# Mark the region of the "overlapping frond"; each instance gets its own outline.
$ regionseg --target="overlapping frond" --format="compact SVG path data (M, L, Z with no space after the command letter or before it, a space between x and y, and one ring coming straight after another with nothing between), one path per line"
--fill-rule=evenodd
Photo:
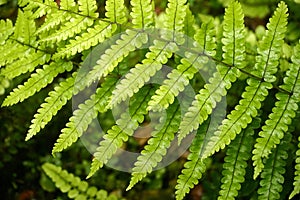
M293 184L294 188L289 197L289 199L292 199L295 195L300 193L300 136L298 139L298 150L296 152L296 158L295 163L296 161L295 169L294 175L295 173L295 175Z
M30 16L32 19L35 19L51 13L53 8L54 8L58 9L58 5L54 1L50 0L19 0L18 2L19 6L24 7L26 7L23 9L33 11L34 9L34 13Z
M280 192L281 192L283 188L282 184L284 183L284 176L283 176L286 170L285 171L286 160L288 157L288 145L291 140L291 135L290 133L286 133L283 139L275 150L274 148L272 153L267 160L264 168L261 175L260 187L257 192L258 192L259 196L258 195L258 200L264 200L268 199L269 200L273 200L280 199Z
M147 144L142 151L140 155L135 163L135 167L133 169L131 180L126 190L130 190L133 186L144 178L148 174L152 172L153 170L162 159L164 155L166 155L168 149L171 143L174 138L174 134L177 132L179 123L181 118L180 105L181 104L175 103L168 108L167 112L167 116L163 116L158 120L165 123L161 123L156 126L154 132L151 133L152 137L148 140Z
M30 126L25 140L28 140L38 133L38 132L46 126L57 113L67 102L67 101L71 99L72 95L73 87L77 73L75 73L70 77L59 83L59 85L55 87L53 91L50 91L48 97L46 97L45 102L41 104L41 105L31 122L32 123Z
M204 158L223 148L231 142L235 137L238 134L252 121L252 118L257 116L258 110L261 106L261 103L268 94L268 90L272 88L272 83L277 79L274 75L277 70L278 61L280 57L281 48L286 30L287 20L287 8L285 2L280 2L275 12L267 26L268 28L265 35L259 44L258 49L258 54L256 57L256 63L253 72L256 76L261 77L261 81L251 77L246 80L248 85L242 95L242 98L239 103L231 113L227 115L227 119L224 119L219 129L212 138L208 146L203 154Z
M98 112L106 112L106 107L109 101L110 96L118 79L114 78L107 78L100 88L98 88L95 94L94 94L88 99L83 103L78 106L78 109L73 112L73 116L69 120L69 121L66 125L67 127L62 130L60 135L56 142L52 151L52 154L59 152L65 149L73 144L87 129L89 124L91 123L93 119L97 117Z
M108 197L107 191L103 190L99 190L95 187L93 186L89 186L89 184L85 181L83 181L78 177L73 174L68 172L60 167L50 163L44 163L42 166L43 171L45 172L47 176L49 176L54 183L55 183L56 187L60 189L63 193L67 193L68 197L68 198L77 200L80 199L85 199L106 200L110 200L114 199L117 200L117 198L113 195L109 195Z
M267 158L273 148L275 148L280 142L284 135L288 130L288 126L292 123L292 119L296 116L296 112L298 109L298 102L300 102L299 96L300 92L300 58L299 54L300 50L300 45L298 44L295 48L294 54L292 58L293 64L291 64L289 69L286 74L287 75L284 79L284 84L280 86L286 92L279 91L276 95L277 100L271 114L270 113L269 118L265 123L265 124L262 128L262 130L259 134L260 137L256 140L255 148L253 152L253 158L255 169L254 174L254 178L256 178L262 170L264 166L263 158Z
M185 87L189 84L189 80L193 78L195 73L199 72L208 61L207 55L205 55L207 49L213 56L216 46L214 37L215 33L214 27L212 21L202 24L201 29L198 29L195 38L198 43L199 44L190 44L190 49L193 45L195 46L191 49L196 51L194 52L185 52L185 58L182 58L179 65L167 75L167 78L156 92L149 103L149 109L154 110L161 110L167 108L169 104L173 103L174 99L179 93L183 91ZM191 42L188 38L186 42ZM199 53L199 49L202 50ZM205 48L208 47L208 49Z
M223 34L224 38L222 39L223 47L223 63L230 65L230 67L223 65L217 65L217 72L214 73L212 78L209 79L209 83L206 84L195 97L195 99L192 104L188 111L185 115L181 123L180 127L179 142L187 135L194 130L198 128L199 124L203 123L208 117L212 110L221 99L227 94L227 89L231 88L231 83L235 81L240 74L238 68L242 68L245 57L245 49L244 45L237 45L240 44L244 44L245 36L245 28L243 22L243 15L241 5L237 2L233 1L226 10L225 13L223 29ZM212 51L211 49L208 50Z
M182 169L181 173L178 177L177 181L176 190L175 195L176 193L176 200L182 200L185 196L190 190L192 188L197 184L202 175L206 170L207 159L202 160L200 157L200 153L202 148L204 138L205 138L209 128L210 120L206 120L199 128L193 141L189 149L190 150L190 154L188 156L187 161L184 165L184 169Z
M126 16L128 11L127 10L125 6L124 0L108 0L106 1L106 5L105 7L106 11L105 15L108 19L111 22L119 24L123 24L127 22L127 16Z
M241 188L241 184L245 181L244 177L246 173L247 162L251 155L251 151L253 147L254 140L253 137L254 133L254 129L259 127L259 119L254 119L252 123L239 135L235 138L233 142L229 145L226 152L226 156L224 159L225 163L223 165L223 169L222 173L223 177L221 181L222 182L221 189L219 195L218 200L233 200L237 197L238 193Z
M67 72L71 70L73 66L71 62L65 62L61 60L62 61L53 62L49 65L45 65L44 64L43 69L37 69L35 74L34 72L29 79L22 85L20 85L16 88L14 88L12 92L7 96L2 105L3 106L7 106L15 104L23 101L51 83L58 74L63 72L67 70Z
M107 132L103 137L104 140L100 141L99 146L94 154L94 158L91 166L91 170L88 177L91 177L98 169L103 167L113 155L122 144L127 141L129 136L132 136L134 132L139 125L139 123L142 123L144 119L144 115L147 114L146 106L154 90L150 88L146 86L140 90L136 95L137 95L143 98L133 98L130 108L130 112L128 108L124 113L121 114L120 119L117 119L116 124L109 130Z

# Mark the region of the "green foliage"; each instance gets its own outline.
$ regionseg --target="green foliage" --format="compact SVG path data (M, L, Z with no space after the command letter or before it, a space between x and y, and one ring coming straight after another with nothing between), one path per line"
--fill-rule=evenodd
M92 121L104 115L112 123L104 125L105 134L97 144L88 177L92 177L97 171L110 161L120 148L134 148L142 150L132 169L132 176L127 191L153 171L166 157L172 143L181 144L185 141L190 140L189 154L178 177L175 194L177 200L183 199L197 184L201 184L200 179L214 167L209 161L225 157L220 182L219 199L234 199L242 196L243 187L251 178L258 179L257 194L247 194L247 198L270 199L285 198L288 192L291 199L300 192L299 143L296 150L294 189L288 188L286 193L281 192L287 164L293 162L294 156L287 156L294 152L295 142L299 135L293 121L299 112L300 92L300 43L293 37L288 22L288 7L284 2L280 2L266 26L267 30L261 27L249 27L244 15L249 16L249 6L257 1L219 1L227 5L224 17L215 17L195 14L193 9L194 1L178 0L169 0L164 11L159 16L153 0L131 0L128 5L122 0L106 0L102 14L100 4L97 0L61 0L56 2L49 0L19 0L18 5L18 15L15 22L8 19L0 21L0 94L4 94L12 79L12 92L6 94L1 107L10 106L24 101L41 91L50 91L34 115L25 140L29 140L43 129L73 96L87 92L93 83L97 83L95 94L90 94L76 106L65 127L61 131L52 150L53 154L59 153L73 145L92 125ZM77 199L90 197L104 199L107 195L70 174L60 168L48 163L42 167L61 190L68 193L68 197ZM152 113L160 115L158 122L151 130L145 145L133 146L131 139L140 126L151 122L150 117ZM213 120L218 109L227 97L229 107L224 112L226 117L218 122ZM164 65L170 66L165 75L161 72ZM195 91L196 95L188 93L188 86ZM119 110L118 116L110 117L115 110ZM106 49L98 49L97 45L104 45ZM88 65L88 71L80 71ZM181 101L190 98L190 102ZM162 85L157 86L158 79ZM292 0L289 4L296 5ZM267 7L269 13L272 8Z
M93 186L89 186L89 185L86 181L82 181L79 177L74 176L73 174L69 173L65 170L63 170L59 167L53 164L49 163L46 163L41 166L44 171L51 179L55 184L57 188L59 188L63 193L67 193L68 197L71 199L82 200L86 199L109 200L115 200L119 199L114 195L112 194L108 195L107 191L103 190L99 190L95 187Z

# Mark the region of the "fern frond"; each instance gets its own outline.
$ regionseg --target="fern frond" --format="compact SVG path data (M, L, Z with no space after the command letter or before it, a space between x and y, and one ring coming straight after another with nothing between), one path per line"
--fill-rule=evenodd
M276 79L273 74L276 73L278 62L280 55L280 50L283 43L284 35L286 31L287 19L287 7L284 2L280 2L275 12L267 26L269 29L258 46L258 54L256 57L256 63L254 67L255 69L253 73L262 78L260 81L251 77L246 80L248 85L242 95L242 98L239 103L231 113L227 115L227 119L224 119L221 125L209 142L205 151L202 156L204 158L224 148L234 139L236 135L240 133L242 129L246 128L248 124L252 121L252 118L257 116L258 110L261 106L261 103L268 94L268 90L272 88L272 84Z
M145 29L149 28L154 25L154 15L152 5L152 0L131 0L130 2L132 7L132 11L130 14L132 18L132 22L134 30L135 29Z
M100 21L99 23L95 22L97 23L92 27L94 28L88 28L86 32L79 36L76 36L75 39L71 39L69 44L68 44L57 52L53 57L54 59L56 58L60 58L69 57L81 52L84 50L90 49L90 47L94 46L102 42L108 37L109 37L115 32L117 28L115 24L111 24L106 22Z
M14 31L14 27L11 20L7 19L5 20L0 20L0 45L1 45L5 44L10 35L12 35Z
M195 35L195 27L194 29L195 20L194 16L189 7L189 4L187 4L186 9L186 14L184 20L184 31L185 35L191 38L193 38ZM186 46L191 46L188 44L186 44Z
M96 12L98 8L97 9L97 4L96 0L78 0L78 2L80 14L93 18L98 18L99 14Z
M94 23L94 20L90 18L84 16L78 15L75 16L70 18L70 20L63 25L65 26L63 26L54 33L40 40L40 42L44 42L53 43L58 42L69 39L70 38L81 32L81 31L86 29Z
M223 57L224 63L228 64L234 67L230 67L222 65L217 65L217 72L214 73L212 78L209 79L209 83L204 86L204 89L201 89L198 95L196 95L195 99L192 103L192 106L188 110L183 119L180 126L179 137L179 142L187 135L194 130L198 128L199 124L203 123L207 118L211 114L212 110L221 99L226 95L227 91L231 86L231 83L235 81L240 74L238 68L242 68L245 57L245 49L244 45L239 45L245 43L245 28L243 22L243 15L241 6L238 2L232 1L228 8L225 11L223 36L224 36L222 41L223 45Z
M105 9L106 9L105 15L108 19L111 22L119 24L123 24L127 22L127 16L126 16L128 11L127 10L125 6L124 0L107 0L106 3Z
M29 79L23 84L25 85L20 85L11 92L10 92L9 96L7 96L2 105L3 106L7 106L15 104L24 100L33 95L37 92L39 91L53 81L54 78L60 73L71 70L73 66L71 62L67 62L60 60L62 61L53 62L49 65L45 65L44 64L43 69L37 69L35 74L34 72Z
M77 199L75 200L84 199L92 199L101 200L118 199L113 195L107 195L107 191L103 190L99 190L95 187L93 186L89 186L87 182L86 181L82 181L79 177L74 176L73 174L69 173L65 170L62 170L62 168L53 164L49 163L46 163L42 165L43 172L44 171L45 172L47 176L49 176L56 186L58 188L64 193L68 193L68 197L71 199Z
M185 87L189 84L189 80L193 78L194 74L198 72L208 61L206 54L205 56L206 49L203 49L202 53L197 54L190 52L185 53L185 58L181 59L180 63L177 67L177 69L172 70L167 76L167 78L156 92L149 103L149 110L161 110L168 107L172 102L173 104L174 99L179 93L183 91ZM210 54L214 54L215 48L216 46L214 38L215 33L213 24L212 20L207 23L203 23L200 30L198 28L195 38L199 44L198 49L196 44L194 48L199 51L199 49L207 47Z
M256 141L255 148L253 151L253 158L255 168L254 173L254 178L256 178L262 170L264 166L263 162L263 158L267 158L273 148L275 148L280 142L284 135L288 130L288 126L292 123L292 119L296 116L296 112L298 109L297 103L300 102L299 96L300 86L300 67L299 69L300 61L300 55L299 57L300 49L300 43L295 48L294 54L292 58L293 64L291 64L289 69L286 74L287 75L284 79L284 84L279 87L283 88L291 94L284 93L279 91L276 95L277 101L274 108L273 108L268 120L267 120L259 133L259 137Z
M183 36L179 33L184 31L184 24L186 13L187 6L186 4L187 0L168 0L168 2L166 10L166 14L164 23L164 27L161 28L163 28L173 32L171 33L173 34L164 34L163 33L162 38L172 41L172 40L180 43L179 40L183 39L177 36Z
M24 10L29 10L33 11L34 9L34 13L31 16L32 19L35 19L51 13L53 9L58 9L58 5L54 1L50 0L19 0L18 2L19 6L24 7L25 7Z
M138 157L132 172L132 175L130 183L126 190L130 190L133 186L144 178L148 174L152 172L152 171L163 158L163 156L167 154L167 149L169 148L171 143L174 138L174 134L177 132L179 123L181 119L180 104L178 103L173 103L167 110L167 116L160 117L159 121L165 123L158 124L155 130L152 134L152 138L148 140L147 144L142 151L140 156Z
M283 176L286 170L285 171L286 160L288 157L288 146L291 140L291 134L286 132L285 136L277 148L273 149L273 152L268 159L261 175L262 180L260 182L260 186L261 186L258 190L258 200L273 200L280 199L280 193L282 190L282 185L284 182L284 176Z
M142 123L144 119L144 115L147 114L146 106L154 90L148 87L143 87L136 95L143 97L144 98L135 98L130 107L131 116L128 110L122 114L121 113L120 119L117 120L115 125L103 136L104 140L99 143L99 146L94 154L94 158L91 166L91 170L88 176L88 178L92 176L98 169L103 167L113 155L121 146L124 142L128 140L128 136L131 136L140 123Z
M172 52L178 50L177 45L172 42L166 42L162 41L154 40L154 45L150 47L150 52L146 53L146 58L142 62L142 64L138 64L128 72L125 76L116 87L116 88L113 92L112 100L111 105L114 106L122 101L126 100L128 97L132 97L134 93L135 93L148 81L149 81L152 76L154 76L157 71L161 69L163 63L164 65L172 55Z
M199 128L193 141L190 147L190 153L187 158L188 161L184 163L184 169L182 169L181 173L178 177L177 181L177 185L175 186L176 192L175 191L176 196L176 200L182 200L185 196L190 190L192 188L196 185L204 172L206 171L207 159L201 160L200 157L200 153L204 138L205 138L209 128L210 120L206 120Z
M72 77L70 77L59 83L59 85L55 87L53 91L50 91L48 97L46 98L44 103L42 103L40 107L31 122L32 123L29 128L27 135L25 139L26 141L30 139L46 126L57 113L67 102L67 101L71 99L72 95L73 87L77 73L74 73Z
M222 182L221 189L219 195L218 200L234 200L236 196L237 198L238 192L241 188L241 184L245 181L244 177L246 173L247 161L251 155L251 151L253 147L254 139L253 140L254 129L259 128L259 120L254 119L252 123L239 135L235 138L229 146L226 152L226 156L224 159L225 163L223 165L223 169L222 173L223 177L221 181Z
M45 21L42 25L42 26L38 28L35 34L37 35L41 35L42 33L49 32L52 30L54 30L58 29L58 26L63 24L70 20L71 17L75 15L76 14L73 14L78 12L78 5L73 1L75 0L64 0L60 2L60 8L58 9L52 8L52 9L51 13L47 14L46 17Z
M95 65L88 75L89 84L90 83L101 78L103 75L104 77L108 74L114 70L114 69L123 59L125 57L131 52L140 47L145 43L148 41L148 36L146 33L138 31L130 30L126 30L126 33L121 35L119 39L108 49L105 52L100 58L97 62L97 65Z
M300 137L298 137L298 150L296 152L296 157L297 155L295 162L296 162L295 167L295 175L293 184L294 188L289 197L289 199L292 199L295 195L300 193Z
M110 96L118 79L114 78L107 78L100 88L97 89L96 93L91 96L88 100L78 106L78 109L74 111L72 116L67 124L67 128L62 129L61 133L54 146L52 153L60 152L73 144L87 129L89 124L97 117L98 112L106 112L106 107L109 101Z
M8 79L12 79L16 77L27 72L32 72L37 66L42 65L49 61L51 56L49 55L51 54L45 54L44 52L38 51L30 51L30 53L11 63L6 65L6 67L2 69L1 74L8 78Z
M11 37L21 43L23 43L29 45L34 45L36 38L35 34L34 33L36 29L35 21L32 19L30 19L32 13L29 11L22 12L20 9L18 12L17 22L16 20L14 35Z

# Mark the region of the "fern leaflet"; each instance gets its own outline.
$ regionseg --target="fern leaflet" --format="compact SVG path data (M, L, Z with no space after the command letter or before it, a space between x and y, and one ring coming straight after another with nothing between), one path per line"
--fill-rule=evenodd
M52 153L53 154L61 151L72 145L86 130L93 119L97 117L98 111L102 112L106 112L106 107L108 103L108 100L117 81L117 78L109 78L103 83L101 88L98 88L95 94L94 94L88 99L83 103L79 105L77 110L74 111L72 116L67 124L67 128L62 129L61 133L54 146Z
M247 125L252 121L252 117L256 117L258 113L258 109L261 107L261 103L268 94L268 89L272 89L272 84L276 79L273 74L276 73L278 62L280 55L280 48L282 45L287 23L287 8L284 2L280 2L275 12L268 25L267 26L269 30L266 33L258 47L258 54L256 57L256 63L254 67L255 69L253 73L263 79L257 80L251 77L246 80L248 85L242 95L242 98L239 103L231 113L227 115L227 119L224 119L218 130L211 139L202 155L204 158L223 148L230 143L230 141L234 139L236 135L240 133L242 129L247 127Z
M142 151L140 155L135 163L135 167L133 169L131 180L129 185L126 190L130 190L134 185L144 178L147 174L152 172L152 171L162 159L167 152L167 148L170 146L171 142L174 138L174 134L178 131L178 125L181 119L180 104L174 103L168 108L167 112L167 116L163 116L159 121L164 123L157 124L156 130L152 134L152 138L148 140L147 144Z

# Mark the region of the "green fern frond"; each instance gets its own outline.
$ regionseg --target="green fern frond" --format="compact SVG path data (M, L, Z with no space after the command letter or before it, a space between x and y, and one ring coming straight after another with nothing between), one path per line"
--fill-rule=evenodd
M84 50L88 50L89 49L93 46L95 46L100 43L104 41L107 37L109 37L115 32L117 28L115 24L111 24L107 22L100 21L99 24L97 21L96 24L92 27L94 28L87 28L87 32L86 32L79 36L76 36L75 39L71 39L69 44L68 44L64 47L58 50L58 51L53 57L54 59L59 58L69 57L81 52Z
M287 8L284 2L280 2L275 12L267 26L269 28L258 46L258 54L256 57L256 63L254 67L253 73L259 77L261 77L261 81L251 77L246 80L248 85L242 95L242 98L239 103L231 113L227 115L227 119L224 119L218 130L212 138L202 156L206 157L222 149L227 145L252 121L252 117L256 117L258 113L258 109L261 107L261 103L268 94L268 90L272 88L272 84L276 79L273 74L276 73L278 62L280 55L281 48L286 30L287 20Z
M127 12L128 12L125 6L124 1L125 0L107 0L106 3L105 9L106 9L105 15L108 19L110 22L119 24L123 24L127 22Z
M296 158L295 163L296 161L295 170L294 174L295 174L293 185L294 185L294 188L289 197L289 199L292 199L295 195L300 193L300 137L298 137L298 150L296 152Z
M36 31L36 27L35 22L34 20L30 18L32 14L30 11L26 11L22 12L20 9L18 12L17 22L16 20L14 35L11 37L21 43L29 45L34 45L36 38L35 34L33 33Z
M223 177L221 181L222 182L221 189L219 195L218 200L233 200L238 196L238 192L241 188L241 184L245 181L244 177L246 173L247 161L250 157L253 146L254 141L253 137L254 133L254 129L259 128L259 120L254 119L252 123L239 135L232 142L228 147L226 152L226 156L224 159L225 163L223 165L223 169L222 173Z
M64 0L60 1L60 6L59 8L57 7L52 8L51 13L50 13L47 15L46 16L45 22L38 28L35 34L37 35L41 35L42 33L49 32L53 29L54 30L58 29L58 26L63 24L70 20L71 17L75 15L74 13L78 12L78 5L73 1L75 0Z
M62 168L53 164L49 163L46 163L42 165L42 167L43 171L48 175L55 184L57 188L59 188L63 193L67 193L69 198L72 199L79 200L86 199L107 200L117 199L117 197L113 195L107 195L107 191L103 190L99 190L95 187L93 186L89 186L87 182L86 181L82 181L79 177L74 176L73 174L69 173L65 170L62 170Z
M188 110L183 119L180 126L179 138L179 142L187 135L194 130L198 128L199 124L203 123L207 118L211 114L212 110L221 99L227 94L227 89L231 88L231 83L235 81L240 74L238 68L242 68L245 57L245 49L244 45L239 45L245 43L245 28L243 22L243 15L241 6L238 2L232 1L228 8L226 9L224 18L223 33L224 38L222 39L223 47L223 57L224 63L228 64L234 67L230 67L222 65L217 65L217 72L214 73L212 78L209 79L209 83L204 86L204 89L201 89L198 95L196 95L195 99L192 103L192 106Z
M7 19L5 20L0 20L0 45L1 45L5 44L8 38L12 35L14 31L14 27L11 20Z
M150 47L150 52L146 53L146 58L142 62L142 64L138 64L128 72L125 76L116 87L113 93L111 105L114 106L122 101L126 100L128 97L132 97L147 81L149 81L152 76L154 76L157 71L161 69L163 63L164 65L172 55L172 52L178 50L177 45L172 42L167 42L156 40L154 40L154 45Z
M2 69L1 74L10 79L12 79L19 76L20 75L28 72L32 72L34 69L40 65L43 65L49 61L51 56L49 55L51 54L46 54L43 52L39 51L35 52L36 51L30 51L30 54L26 55L15 61L11 63L6 65L6 67Z
M280 142L284 135L288 130L288 126L292 123L292 119L296 116L296 112L298 109L297 103L300 102L299 96L300 86L300 67L299 69L300 62L300 58L299 54L300 50L300 43L295 48L294 54L292 58L293 64L291 64L289 69L286 74L288 75L284 79L284 84L280 87L284 89L289 92L289 94L284 92L279 91L276 95L276 97L278 100L275 104L275 106L272 110L272 112L262 128L262 130L259 134L260 137L256 139L257 143L255 144L255 148L253 152L253 158L255 168L254 173L254 178L256 178L262 170L264 166L263 162L263 158L267 158L273 148L275 148Z
M30 17L33 19L35 19L51 13L53 8L54 8L58 9L58 5L54 1L50 0L18 0L18 3L20 7L25 7L24 10L34 10L34 12Z
M40 107L31 122L32 124L30 125L25 141L29 140L48 124L51 120L57 113L67 102L67 101L71 99L72 95L73 87L77 73L74 73L72 77L70 77L59 83L59 85L55 87L53 91L50 91L48 97L46 98L44 103L42 103Z
M207 57L205 55L206 49L203 49L202 53L197 54L190 52L185 53L185 58L181 59L180 63L177 67L177 69L172 70L167 76L167 78L156 92L149 103L149 110L161 110L168 107L172 102L173 104L174 99L179 93L183 91L185 87L189 84L189 80L193 78L194 74L198 72L208 61ZM198 49L196 44L194 48L195 50L196 48L199 52L199 48L209 47L208 51L212 54L216 46L214 38L215 31L214 30L213 22L209 21L208 23L203 23L200 30L198 28L195 38L199 44Z
M131 52L140 47L149 40L147 34L139 31L130 30L126 30L126 33L121 35L119 39L108 49L105 52L100 58L97 62L97 65L95 65L88 75L89 84L90 83L101 78L103 75L104 77L108 74L114 70L114 69L118 64L120 62Z
M152 27L154 24L154 15L152 5L152 0L131 0L130 2L132 7L132 11L130 14L132 18L132 22L134 30L135 29L146 29Z
M190 190L192 188L197 184L202 175L206 170L206 166L208 162L208 159L201 160L200 157L200 153L204 138L205 138L209 128L210 120L206 120L199 128L193 141L190 147L190 153L187 158L187 162L185 162L184 167L184 169L182 169L181 173L178 177L177 181L177 185L175 186L176 192L175 191L176 196L176 200L182 200L185 196Z
M103 136L104 140L99 143L99 146L94 154L94 158L92 163L91 170L88 176L88 178L92 176L98 169L103 167L113 155L121 146L123 142L127 141L129 136L132 136L136 128L138 128L139 123L142 123L144 119L144 115L147 114L147 109L146 111L147 104L154 90L148 87L144 87L135 95L143 97L141 98L133 98L134 100L130 106L130 114L128 108L122 115L121 113L120 119L117 120L115 125Z
M132 172L132 175L130 183L126 190L130 190L133 186L144 178L148 174L152 172L152 171L162 159L164 155L166 155L168 149L171 143L174 138L174 134L177 132L179 123L181 119L180 104L178 103L173 103L167 110L167 116L160 117L159 121L165 123L159 124L155 127L155 131L151 133L152 138L148 140L147 144L142 151L140 156L138 157Z
M73 112L73 116L70 118L68 123L66 124L67 128L62 129L61 133L54 146L52 153L60 152L73 144L87 129L89 124L97 117L98 112L106 112L106 107L109 101L110 96L118 79L114 78L107 78L105 82L102 84L101 88L98 88L95 94L94 94L88 99L83 103L78 106L78 109Z
M96 0L78 0L78 2L80 14L93 18L98 18L99 14L96 12L97 10L98 9Z
M23 84L25 85L20 85L16 88L7 96L2 105L3 106L7 106L15 104L23 101L34 94L39 91L53 81L54 78L60 73L71 70L73 66L71 62L67 62L60 60L61 61L53 62L49 65L44 65L43 69L37 69L35 74L34 72L29 79Z
M273 200L280 199L280 192L281 192L283 188L282 184L284 183L284 176L283 176L286 170L285 171L286 160L288 157L288 146L291 140L291 135L290 133L286 133L283 139L277 148L273 149L273 151L269 158L267 159L266 164L261 175L260 187L258 190L258 200Z
M34 51L34 50L27 46L21 44L14 40L10 39L8 39L4 45L0 46L1 53L2 52L3 52L0 58L0 66L4 66L14 62L15 61L23 57L24 57L24 53L30 53Z

